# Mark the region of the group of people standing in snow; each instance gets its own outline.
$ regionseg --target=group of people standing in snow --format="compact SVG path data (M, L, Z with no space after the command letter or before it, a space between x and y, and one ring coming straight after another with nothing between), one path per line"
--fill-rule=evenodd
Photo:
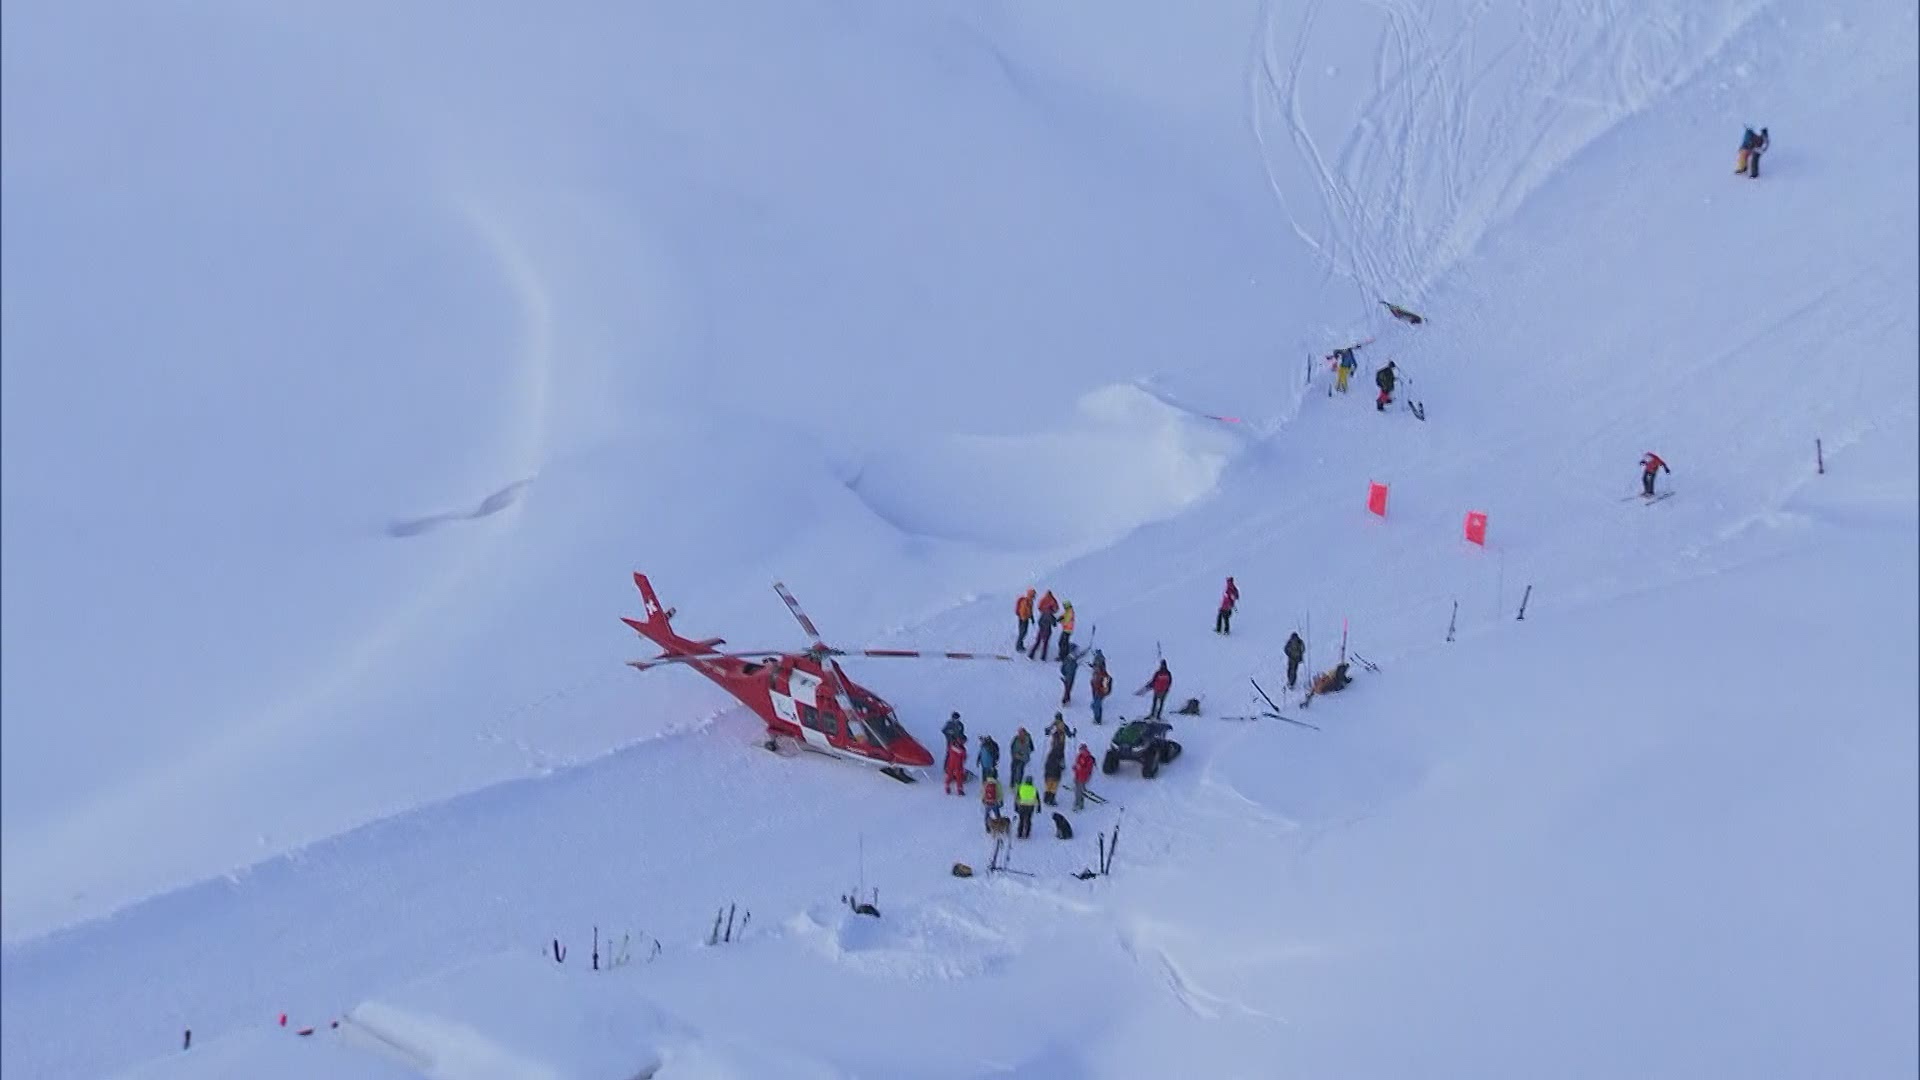
M1017 838L1029 838L1033 816L1042 805L1056 806L1059 787L1067 770L1067 740L1078 734L1058 711L1045 732L1048 742L1041 770L1041 785L1036 785L1029 769L1036 742L1026 727L1020 727L1010 741L1008 783L1012 789ZM1005 793L1000 780L1000 746L991 734L981 734L973 761L981 781L981 801L986 832L996 832L996 822L1004 822ZM960 714L955 711L941 731L946 739L946 792L966 796L968 737ZM1074 800L1071 808L1076 812L1084 808L1087 790L1096 762L1089 745L1081 742L1072 764Z

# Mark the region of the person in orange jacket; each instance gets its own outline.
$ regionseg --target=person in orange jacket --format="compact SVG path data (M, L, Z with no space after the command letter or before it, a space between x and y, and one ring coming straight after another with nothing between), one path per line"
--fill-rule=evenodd
M1023 651L1026 647L1026 637L1034 617L1035 598L1036 588L1029 587L1024 594L1017 598L1014 608L1018 626L1016 642L1016 651Z
M1049 659L1047 655L1054 627L1058 619L1059 603L1050 589L1041 598L1036 607L1038 625L1034 643L1028 650L1028 658Z
M1081 743L1072 768L1074 784L1074 801L1072 809L1077 812L1084 808L1086 789L1095 767L1095 758L1087 744Z

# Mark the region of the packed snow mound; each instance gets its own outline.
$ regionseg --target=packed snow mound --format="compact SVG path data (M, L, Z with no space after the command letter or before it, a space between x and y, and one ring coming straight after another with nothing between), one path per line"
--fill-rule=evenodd
M765 1076L821 1078L839 1075L792 1052L753 1048L697 1029L657 1006L645 967L626 965L596 971L575 956L563 965L531 952L498 954L435 974L377 996L353 1008L342 1025L373 1051L410 1067L427 1080L691 1080Z
M878 516L909 533L967 541L990 549L1068 555L1105 546L1141 525L1169 518L1213 490L1226 464L1249 442L1231 426L1172 405L1137 385L1117 383L1084 393L1057 426L1019 435L934 434L875 449L863 457L848 484Z
M858 914L844 905L816 907L789 920L785 931L832 962L850 965L873 977L906 980L945 980L971 978L1000 970L1019 950L1007 934L963 907L938 901L918 900L881 908L880 918Z

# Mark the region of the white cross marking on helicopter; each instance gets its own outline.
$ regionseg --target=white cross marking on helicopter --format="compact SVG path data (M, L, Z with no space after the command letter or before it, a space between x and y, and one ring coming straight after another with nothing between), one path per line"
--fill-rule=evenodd
M650 598L643 598L643 609L647 616L651 617L658 614L660 609L656 603Z
M822 682L820 678L806 672L794 669L788 672L789 694L795 701L812 709L818 709L818 690ZM830 750L831 746L825 734L801 721L800 726L803 736L807 742L817 747Z

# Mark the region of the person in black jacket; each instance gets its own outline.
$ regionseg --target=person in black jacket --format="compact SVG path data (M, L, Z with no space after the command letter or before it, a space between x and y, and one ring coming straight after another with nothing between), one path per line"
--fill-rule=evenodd
M1287 659L1287 688L1290 690L1296 688L1298 671L1305 655L1305 643L1297 632L1293 632L1284 646L1284 653Z
M1376 411L1383 411L1390 400L1395 387L1396 377L1395 363L1390 360L1385 366L1376 372L1376 384L1380 392L1376 401Z

